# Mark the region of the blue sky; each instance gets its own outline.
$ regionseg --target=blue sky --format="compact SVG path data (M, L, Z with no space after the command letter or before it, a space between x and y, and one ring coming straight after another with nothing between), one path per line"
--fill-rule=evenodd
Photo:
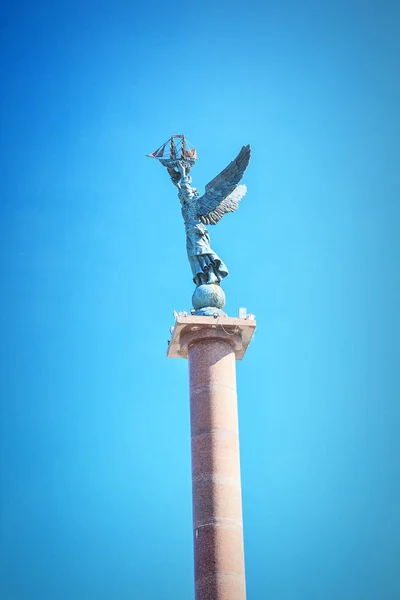
M189 418L186 362L164 358L173 309L190 309L192 286L178 199L163 167L144 156L174 133L185 133L201 156L193 172L194 185L201 189L249 142L254 153L244 181L249 188L239 210L211 230L213 246L231 270L224 284L229 315L244 305L257 316L258 330L243 362L237 365L248 600L394 600L400 598L399 556L399 262L398 148L399 126L399 6L391 1L162 3L152 2L16 2L3 5L1 23L1 162L2 168L1 269L0 596L6 600L185 600L193 597Z

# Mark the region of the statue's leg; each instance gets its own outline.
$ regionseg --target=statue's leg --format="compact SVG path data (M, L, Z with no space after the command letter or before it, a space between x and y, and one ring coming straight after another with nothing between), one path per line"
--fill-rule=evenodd
M213 268L209 268L208 271L207 284L218 284L219 282L218 278L217 277L214 272L214 270Z

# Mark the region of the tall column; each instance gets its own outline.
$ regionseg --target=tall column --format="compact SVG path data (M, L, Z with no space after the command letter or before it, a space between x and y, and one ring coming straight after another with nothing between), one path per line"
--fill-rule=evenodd
M188 317L177 321L168 355L189 358L192 470L195 600L246 600L245 578L240 468L235 359L242 358L256 323L226 317L217 321L210 317Z
M245 583L242 511L235 362L234 350L229 339L205 339L200 335L189 348L190 397L192 462L193 520L196 600L245 600Z

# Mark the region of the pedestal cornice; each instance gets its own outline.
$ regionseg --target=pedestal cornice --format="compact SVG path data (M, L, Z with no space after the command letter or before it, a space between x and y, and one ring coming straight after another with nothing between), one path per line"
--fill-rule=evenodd
M224 317L192 316L194 315L182 316L179 315L176 320L171 339L168 346L167 355L168 358L188 358L188 351L190 346L198 341L208 339L223 340L230 343L233 347L236 360L242 360L256 328L256 320L248 318Z

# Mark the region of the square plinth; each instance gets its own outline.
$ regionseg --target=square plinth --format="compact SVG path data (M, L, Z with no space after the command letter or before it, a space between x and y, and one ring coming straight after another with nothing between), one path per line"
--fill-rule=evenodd
M196 333L201 337L204 330L211 330L208 332L215 332L219 338L224 337L228 339L234 336L237 341L234 346L235 356L237 360L242 360L256 328L256 321L250 318L222 317L197 316L189 315L187 316L177 316L173 330L171 339L168 346L167 355L168 358L188 358L188 347L186 342L189 333L191 338L196 337Z

